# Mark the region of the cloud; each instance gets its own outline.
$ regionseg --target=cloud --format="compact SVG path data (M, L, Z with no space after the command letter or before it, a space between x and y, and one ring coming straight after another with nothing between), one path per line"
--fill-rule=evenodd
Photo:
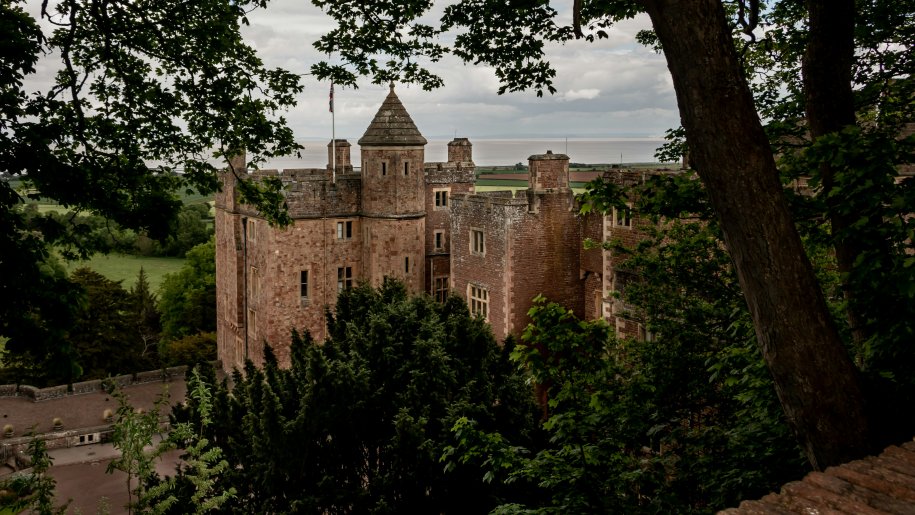
M561 98L567 101L570 101L584 99L590 100L596 98L600 94L600 90L595 88L589 88L591 89L570 90L563 94Z
M398 84L396 91L421 131L429 138L452 137L455 133L472 138L489 137L511 137L518 134L535 134L558 137L570 134L662 134L667 128L679 125L675 96L664 57L637 44L633 36L640 30L651 28L647 15L616 23L608 32L608 38L594 42L571 41L564 44L548 43L545 47L546 57L556 68L555 87L560 93L538 97L532 91L497 94L499 83L492 67L465 64L455 56L447 56L437 63L425 63L430 70L443 78L445 86L429 93L416 86ZM335 28L333 21L310 3L299 0L271 0L266 10L257 10L247 15L251 25L243 27L243 37L256 49L267 66L283 68L302 75L304 91L297 96L298 105L285 114L297 138L331 139L331 116L327 106L329 85L309 75L311 65L328 57L314 50L313 44L319 36ZM336 136L355 140L361 136L388 92L387 85L375 85L363 78L358 89L336 87L334 122ZM29 87L48 86L59 62L48 60L39 63L39 74L29 78ZM563 23L570 23L571 0L553 1ZM437 17L429 15L425 21L432 23ZM442 6L437 3L433 10L440 13Z

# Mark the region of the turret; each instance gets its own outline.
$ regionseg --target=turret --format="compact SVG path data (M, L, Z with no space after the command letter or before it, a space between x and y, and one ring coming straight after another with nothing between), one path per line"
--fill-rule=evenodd
M361 147L363 184L363 212L370 216L391 216L416 215L424 212L424 147L427 142L417 128L395 92L392 84L388 95L364 135L358 142Z
M472 145L468 138L456 138L448 143L448 162L456 163L459 162L472 162Z
M564 154L554 154L549 149L546 154L535 155L529 156L529 188L536 192L541 192L547 190L569 190L569 157Z

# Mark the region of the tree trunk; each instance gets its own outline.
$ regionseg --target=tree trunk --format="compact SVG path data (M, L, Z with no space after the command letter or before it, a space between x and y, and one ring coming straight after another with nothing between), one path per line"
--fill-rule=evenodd
M854 61L854 28L855 0L837 0L826 2L819 0L808 0L809 32L808 41L802 64L803 81L808 125L812 139L841 130L846 126L856 124L854 100L851 81ZM842 198L829 195L834 187L835 169L828 163L823 163L820 167L823 189L821 193L826 200L828 215L833 235L833 242L838 268L843 277L843 290L847 301L846 314L854 341L859 350L859 355L868 335L863 323L864 318L857 311L852 289L849 284L849 277L857 258L863 251L861 243L858 239L844 236L857 218L843 213L838 208Z
M843 346L794 225L777 174L773 155L757 113L737 56L723 8L719 0L641 0L651 18L671 71L692 163L703 182L719 218L722 230L753 320L760 349L774 379L777 393L786 415L797 434L812 466L818 470L865 455L869 450L864 402L857 371Z

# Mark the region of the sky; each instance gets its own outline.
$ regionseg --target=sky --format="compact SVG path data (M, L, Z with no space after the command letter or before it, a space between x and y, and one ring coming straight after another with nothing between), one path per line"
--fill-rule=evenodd
M445 86L430 92L413 85L397 84L396 92L424 136L431 140L449 140L454 136L474 139L489 139L661 137L667 129L680 125L671 79L663 57L635 42L636 32L651 27L646 15L614 25L609 31L609 38L593 43L578 41L547 46L548 60L558 69L554 84L558 93L538 98L533 91L497 94L499 84L492 69L484 66L466 65L456 57L448 56L438 63L428 63L428 68L443 78ZM271 0L266 10L258 10L247 15L251 25L243 28L243 35L269 67L281 67L296 73L307 74L313 64L327 57L315 51L313 44L320 36L333 28L333 20L306 0ZM388 92L388 86L373 85L369 79L362 79L358 89L335 87L335 135L354 142L362 135ZM329 141L331 135L331 116L328 110L329 82L319 82L309 75L303 75L304 91L297 96L298 105L285 115L297 139ZM60 62L52 58L38 63L38 73L28 78L26 86L45 90ZM562 23L571 24L571 0L552 1ZM27 0L25 8L37 18L41 1ZM440 14L446 2L438 2L433 9Z
M422 133L429 139L450 139L455 136L478 139L662 137L666 129L679 126L679 119L672 83L663 57L635 42L634 36L640 30L651 27L646 15L617 25L609 31L610 38L593 43L578 41L547 46L548 59L558 69L554 84L558 93L538 98L533 91L497 95L499 85L492 68L464 64L457 58L449 56L437 63L429 63L429 69L443 78L445 86L430 92L413 85L396 85L396 92ZM244 29L244 36L257 50L266 64L305 74L312 64L326 57L315 50L311 44L321 35L333 28L333 20L305 0L271 0L267 9L249 14L250 26ZM361 137L388 92L388 86L372 85L369 79L363 79L357 89L335 87L335 136L353 141ZM330 140L331 116L327 107L329 84L307 75L302 78L305 89L298 97L298 106L286 115L297 138ZM562 20L569 24L571 1L553 2Z

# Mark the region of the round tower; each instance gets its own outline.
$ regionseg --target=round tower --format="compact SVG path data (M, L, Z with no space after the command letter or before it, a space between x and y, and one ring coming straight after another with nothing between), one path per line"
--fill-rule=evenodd
M425 203L424 148L427 142L421 134L395 93L392 83L389 93L363 136L358 142L361 147L361 156L363 235L363 278L377 286L387 277L401 279L414 294L423 291L425 270Z
M421 134L395 93L393 83L390 91L364 135L360 138L363 193L363 213L368 216L399 216L424 213L424 147L427 141Z

